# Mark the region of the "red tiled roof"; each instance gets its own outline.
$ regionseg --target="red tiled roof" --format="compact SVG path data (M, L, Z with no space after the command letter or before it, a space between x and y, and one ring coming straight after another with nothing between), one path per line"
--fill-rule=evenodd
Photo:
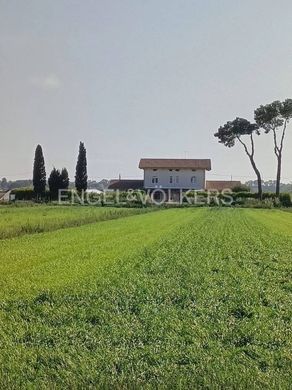
M211 170L211 159L162 159L142 158L139 164L139 168L143 169L152 168L156 169L160 168L173 169L200 169Z
M225 189L229 189L231 190L236 187L241 185L241 182L239 181L206 181L206 190L216 190L221 191Z

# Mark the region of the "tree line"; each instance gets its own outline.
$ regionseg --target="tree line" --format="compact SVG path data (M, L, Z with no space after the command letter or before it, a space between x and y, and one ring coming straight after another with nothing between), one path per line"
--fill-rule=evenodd
M47 179L46 175L45 162L43 152L41 145L37 145L35 152L34 162L33 167L33 188L37 199L42 199L45 193L47 184ZM87 162L86 149L83 142L80 142L79 146L79 150L76 167L75 178L75 187L78 193L80 193L87 190L87 183L88 179L87 172ZM48 184L50 192L52 199L57 199L59 190L64 190L68 189L69 185L69 176L68 171L65 167L60 170L54 167L51 172L48 179Z
M292 99L287 99L282 102L278 100L266 105L262 105L254 111L254 123L252 123L246 119L238 117L233 120L226 123L218 129L214 136L218 138L220 143L221 143L228 147L233 147L238 142L241 144L246 154L257 177L258 191L259 198L262 199L263 190L262 187L262 176L255 159L255 147L254 136L259 135L263 132L266 134L272 134L274 147L274 153L276 157L277 166L276 175L276 187L275 192L277 197L279 197L281 180L283 150L287 127L292 117Z

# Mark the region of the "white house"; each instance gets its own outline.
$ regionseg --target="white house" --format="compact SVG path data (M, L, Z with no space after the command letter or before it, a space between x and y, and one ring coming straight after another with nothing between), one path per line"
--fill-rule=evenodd
M144 158L140 160L139 168L144 170L144 188L152 190L158 189L165 190L187 190L192 189L197 190L201 190L205 189L205 172L211 170L211 159L160 159Z

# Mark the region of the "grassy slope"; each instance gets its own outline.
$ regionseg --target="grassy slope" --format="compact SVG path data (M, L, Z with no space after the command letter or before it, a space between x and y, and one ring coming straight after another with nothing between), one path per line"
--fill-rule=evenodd
M111 208L105 208L77 206L73 207L63 206L36 206L34 207L0 207L0 239L11 238L26 234L38 233L48 231L52 231L57 229L75 226L79 226L90 223L117 218L124 216L138 214L146 212L146 209L127 209L123 208L119 209Z
M37 266L38 260L28 256L24 246L24 264L19 258L7 284L7 299L2 298L1 317L3 328L0 335L2 355L0 382L1 386L32 384L38 387L111 385L118 387L136 385L169 387L175 385L183 387L242 388L289 388L291 372L291 341L288 336L291 314L291 286L289 276L291 271L292 241L291 234L274 235L274 218L269 212L242 210L173 210L72 229L73 237L65 231L60 232L59 241L57 232L5 242L7 253L19 253L21 247L27 243L32 249L63 244L55 249L63 253L48 260L49 267L43 272ZM23 264L35 275L34 288L19 279L15 286L12 275L22 272ZM86 283L73 284L77 263L86 281L86 268L89 277ZM1 280L9 274L5 259L0 269ZM62 282L70 282L65 290L54 279L60 273ZM77 251L76 236L80 239L79 255L75 254L66 260L68 253ZM95 236L108 241L108 245L95 240ZM100 257L105 250L114 251L108 256ZM46 265L46 256L40 256L40 263ZM28 298L18 297L22 290ZM47 286L50 291L42 292L42 286ZM87 246L81 245L83 238L87 240ZM154 237L162 237L155 244ZM62 269L67 269L67 279ZM48 276L52 271L55 277Z

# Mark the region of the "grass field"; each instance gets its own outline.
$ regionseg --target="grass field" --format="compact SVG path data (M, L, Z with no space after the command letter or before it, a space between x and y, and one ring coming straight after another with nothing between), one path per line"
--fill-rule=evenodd
M90 223L118 218L122 216L127 216L146 212L146 209L114 208L85 207L51 206L32 206L30 207L0 207L0 239L16 237L25 234L42 233L40 232L50 231L75 226L79 226Z
M291 389L291 304L292 214L274 210L202 209L172 209L101 222L49 232L1 240L0 281L0 388L95 388L228 388Z

